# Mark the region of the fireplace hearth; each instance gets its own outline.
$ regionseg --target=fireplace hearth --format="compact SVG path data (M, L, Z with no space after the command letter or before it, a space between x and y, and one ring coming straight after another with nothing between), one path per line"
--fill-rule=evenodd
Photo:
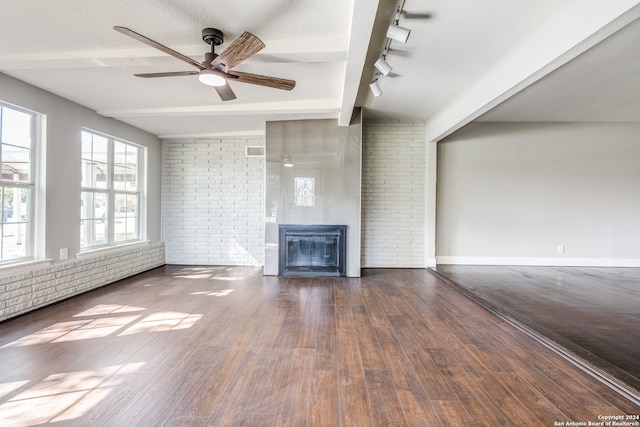
M312 277L335 276L346 276L346 225L318 225L280 224L279 229L279 264L278 275L283 276L297 276Z

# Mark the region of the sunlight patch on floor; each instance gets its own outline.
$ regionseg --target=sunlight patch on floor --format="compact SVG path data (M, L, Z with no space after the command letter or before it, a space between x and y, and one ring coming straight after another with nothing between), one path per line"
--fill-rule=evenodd
M144 362L105 367L91 371L79 371L53 374L39 381L23 381L4 384L0 384L0 389L8 399L0 404L0 424L7 425L19 420L26 425L32 425L73 420L84 416L101 401L118 385L122 384L126 380L126 376L137 371L143 366Z
M158 332L185 329L192 327L196 322L202 318L202 315L176 312L159 312L148 316L131 326L117 336L133 335L132 334L148 332Z
M226 296L230 294L235 290L233 289L224 289L226 290L212 291L205 291L189 293L192 295L199 295L214 296L218 296L218 297L222 296Z
M73 316L74 317L80 317L101 315L110 314L115 314L131 312L144 311L145 309L140 307L136 307L116 304L114 305L103 305L101 304L84 311Z
M102 318L94 320L84 325L79 328L69 332L50 342L58 342L73 341L85 339L104 338L116 332L125 326L133 322L141 317L140 315L136 315L132 316L123 316L111 318Z
M133 316L121 316L109 318L103 318L82 320L57 323L32 334L25 336L6 344L0 348L19 347L34 345L78 340L96 338L103 338L117 331L123 327L133 322L141 316L135 315Z

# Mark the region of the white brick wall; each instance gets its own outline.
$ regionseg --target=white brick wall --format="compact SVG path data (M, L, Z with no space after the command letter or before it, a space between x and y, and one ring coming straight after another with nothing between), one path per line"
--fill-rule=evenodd
M181 142L164 141L163 150L163 238L166 244L167 264L214 265L264 265L264 157L245 157L245 146L264 146L264 137L246 138L227 138Z
M163 242L154 242L129 248L115 249L100 255L83 257L69 262L60 263L26 272L0 277L0 321L13 317L70 297L165 264L165 254Z
M425 122L401 121L365 121L363 128L362 209L362 252L361 257L362 267L425 268L425 192L426 128Z

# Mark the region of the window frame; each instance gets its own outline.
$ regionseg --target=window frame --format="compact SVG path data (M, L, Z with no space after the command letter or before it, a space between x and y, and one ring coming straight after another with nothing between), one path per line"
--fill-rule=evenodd
M80 253L139 242L145 240L142 214L145 210L143 206L146 202L143 191L144 179L144 161L146 154L145 147L130 141L87 128L83 128L81 132L81 144L83 144L85 133L91 135L92 143L94 137L104 138L107 142L106 168L107 172L106 187L95 186L91 187L85 186L86 182L81 182L81 191L80 198L81 202L80 217L81 236L80 241ZM115 174L116 165L115 152L116 143L122 144L126 147L134 147L136 151L136 178L135 190L116 189ZM133 219L135 230L135 237L118 239L115 233L116 229L116 220L120 217L115 214L116 200L119 195L132 196L136 198L135 215ZM95 222L99 221L95 215L95 200L91 199L94 204L93 216L85 218L82 203L87 193L104 195L106 200L103 221L105 229L104 233L105 237L102 243L93 242L95 235ZM85 157L81 153L81 168L84 168ZM125 221L132 216L125 215ZM92 222L93 226L84 222L86 221Z
M31 142L29 148L29 181L8 181L4 180L0 172L0 189L3 191L0 194L0 210L2 214L0 221L0 267L21 263L35 259L35 253L37 252L35 236L36 224L37 218L35 217L38 192L36 184L38 180L37 174L38 170L37 166L39 158L39 152L41 132L41 114L31 110L12 104L0 100L0 146L5 143L1 138L2 134L2 118L6 109L11 110L31 116L29 133ZM4 202L1 198L5 188L11 188L15 191L27 189L28 193L26 204L25 221L20 221L6 222L4 216ZM24 239L22 243L25 248L24 255L19 257L4 259L4 228L6 224L25 224ZM0 150L0 168L2 164L2 150Z

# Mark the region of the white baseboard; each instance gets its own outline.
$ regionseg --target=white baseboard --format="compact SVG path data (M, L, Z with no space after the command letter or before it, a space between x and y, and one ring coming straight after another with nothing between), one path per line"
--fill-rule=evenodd
M498 265L521 266L556 266L579 267L640 267L640 259L589 258L543 258L521 257L468 257L446 256L440 256L435 258L438 265Z

